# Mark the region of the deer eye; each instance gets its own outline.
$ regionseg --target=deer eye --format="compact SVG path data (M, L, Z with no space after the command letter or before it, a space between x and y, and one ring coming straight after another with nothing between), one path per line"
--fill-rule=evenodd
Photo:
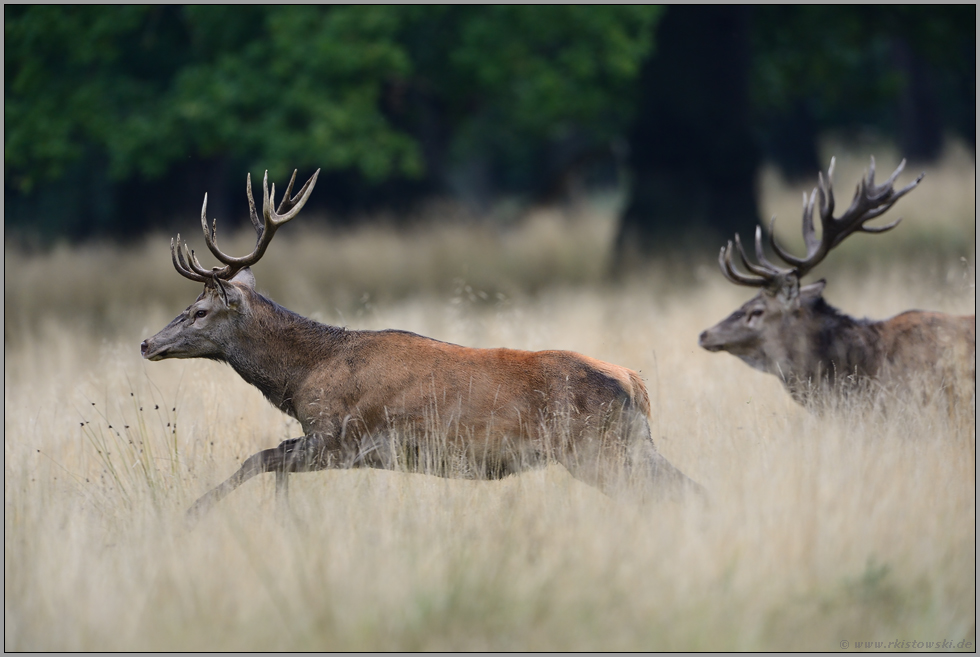
M750 321L755 318L759 317L763 314L763 310L761 309L753 309L749 315L749 319Z
M196 317L194 318L202 318L206 316L207 315L207 311L202 309L196 312L194 316Z

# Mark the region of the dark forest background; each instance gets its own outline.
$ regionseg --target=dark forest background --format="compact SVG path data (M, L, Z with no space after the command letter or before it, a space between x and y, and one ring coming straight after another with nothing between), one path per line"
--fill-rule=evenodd
M309 207L333 222L352 222L383 209L404 217L432 198L455 198L480 213L505 196L529 205L566 201L582 190L628 184L629 194L619 229L618 248L653 249L663 235L708 229L746 234L758 220L754 176L764 161L775 163L787 178L811 184L818 169L817 139L828 131L893 141L902 155L920 164L937 158L950 135L964 140L976 153L976 5L912 6L110 6L5 6L5 234L40 243L108 238L126 240L199 214L204 191L209 193L209 213L232 224L247 217L243 186L246 170L284 183L294 167L304 181L316 168L324 169Z

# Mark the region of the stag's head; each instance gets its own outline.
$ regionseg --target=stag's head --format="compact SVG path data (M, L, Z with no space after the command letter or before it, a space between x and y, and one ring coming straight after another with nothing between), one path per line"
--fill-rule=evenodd
M766 257L763 247L761 227L757 226L755 236L755 264L748 258L738 234L719 253L719 264L726 279L738 285L759 288L759 293L720 323L702 332L699 338L700 346L712 352L725 351L737 356L755 368L778 374L779 367L807 348L807 342L817 328L813 316L827 307L822 297L825 280L801 287L801 279L826 257L830 250L854 232L881 233L896 227L902 218L883 226L867 226L866 222L880 216L921 181L924 174L897 192L892 185L906 164L904 160L888 180L880 185L874 183L875 166L873 157L868 172L858 186L851 204L841 217L833 218L835 204L831 180L834 166L832 158L826 181L820 173L818 187L808 196L804 191L802 229L807 255L801 258L793 255L779 245L774 238L774 217L770 225L769 242L773 250L789 267L777 266ZM813 212L818 201L822 234L817 237L813 220ZM738 254L747 274L736 268L732 261L734 250Z
M192 281L204 283L204 290L194 302L156 335L142 342L140 351L145 359L154 360L173 358L222 358L228 345L235 344L235 336L241 335L243 324L248 321L250 295L256 283L250 268L263 256L277 229L297 215L307 201L319 174L318 169L295 196L291 195L296 176L294 172L278 209L274 209L275 185L269 188L267 171L263 180L263 219L259 219L253 198L250 176L247 176L247 193L251 221L257 233L257 241L252 253L243 257L232 257L221 252L216 243L216 219L209 228L207 220L207 194L202 207L201 220L207 246L223 266L208 270L201 265L194 252L181 242L179 234L171 243L172 261L177 272Z

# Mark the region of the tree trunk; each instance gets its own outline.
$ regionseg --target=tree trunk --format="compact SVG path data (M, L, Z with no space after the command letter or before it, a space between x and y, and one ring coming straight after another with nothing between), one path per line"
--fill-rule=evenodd
M673 247L679 237L703 234L705 228L729 238L736 230L747 236L758 221L754 179L760 158L750 127L748 87L750 9L743 6L704 6L670 5L657 28L655 55L647 60L641 73L641 94L638 115L630 135L631 196L619 228L615 255L617 268L644 255Z
M904 39L898 39L894 47L896 67L904 74L905 84L899 100L899 145L904 156L916 162L930 162L937 159L942 149L943 141L942 120L936 88L929 66L909 45Z

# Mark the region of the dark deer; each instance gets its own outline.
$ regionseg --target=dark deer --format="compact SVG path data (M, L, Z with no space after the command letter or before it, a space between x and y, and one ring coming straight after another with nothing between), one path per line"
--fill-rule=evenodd
M828 400L828 393L841 397L858 387L899 392L915 384L924 386L928 396L943 389L952 401L975 399L975 316L952 316L940 313L910 310L883 321L850 318L823 300L824 279L801 287L801 279L826 257L829 251L854 232L881 233L896 227L901 219L882 226L869 226L865 223L883 214L922 180L924 174L897 192L892 185L905 165L904 159L889 179L879 186L874 183L875 170L873 157L867 175L859 184L850 207L838 218L833 217L835 203L831 179L835 162L832 158L826 182L821 173L818 186L803 203L802 230L808 255L798 259L775 242L773 217L768 238L773 251L791 267L779 267L767 259L763 250L761 228L757 226L755 237L756 264L748 259L737 233L734 246L748 274L742 273L732 263L733 242L722 248L718 260L725 277L734 284L761 288L759 293L720 323L700 334L699 345L710 351L728 351L756 369L777 375L797 402L807 404ZM813 221L813 210L818 198L822 234L817 237Z
M652 484L654 493L675 497L700 488L656 451L648 426L650 407L644 383L636 372L571 352L466 348L399 330L357 331L320 324L283 308L257 292L250 268L263 256L277 229L300 212L316 182L319 171L292 197L295 171L278 209L274 211L275 188L263 180L263 220L257 216L248 176L247 195L258 242L250 255L235 258L224 254L216 245L216 221L208 228L206 194L201 217L207 247L224 266L206 270L178 236L171 244L172 261L179 274L205 286L199 298L156 335L141 344L142 357L153 361L171 358L206 358L227 362L274 405L300 422L305 435L248 457L234 475L199 499L188 512L193 519L254 475L275 471L277 498L285 500L288 473L352 467L397 468L427 458L421 447L436 442L452 458L464 457L469 466L435 472L447 476L501 477L554 460L564 465L574 477L608 491L624 480Z

